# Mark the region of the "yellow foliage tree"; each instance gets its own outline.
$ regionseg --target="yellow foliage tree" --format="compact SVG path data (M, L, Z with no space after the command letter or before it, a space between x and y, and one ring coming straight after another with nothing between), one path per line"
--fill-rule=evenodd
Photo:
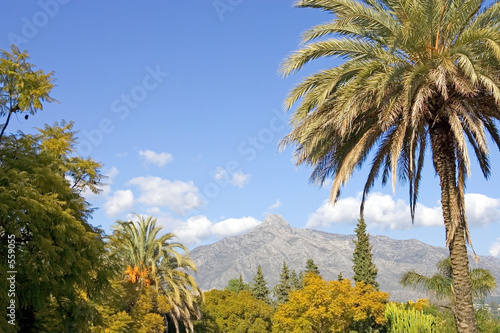
M372 286L359 282L354 285L347 278L340 281L326 281L317 275L310 273L304 277L304 289L291 292L288 303L279 305L273 317L273 333L344 332L357 324L355 323L370 321L375 325L381 325L385 323L384 312L389 293L374 290Z

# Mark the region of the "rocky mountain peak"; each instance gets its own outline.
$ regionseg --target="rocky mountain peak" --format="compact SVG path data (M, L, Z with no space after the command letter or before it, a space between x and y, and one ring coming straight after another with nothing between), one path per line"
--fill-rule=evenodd
M289 224L281 215L277 214L269 214L263 221L263 222L252 230L261 231L264 229L272 230L276 230L291 231L291 227Z

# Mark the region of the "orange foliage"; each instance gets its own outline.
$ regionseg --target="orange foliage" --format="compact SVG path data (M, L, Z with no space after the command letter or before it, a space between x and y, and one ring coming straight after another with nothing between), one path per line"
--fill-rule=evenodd
M130 266L128 266L124 273L128 275L125 279L126 282L136 283L142 280L146 286L150 284L150 280L147 278L149 274L149 268L145 268L141 270L140 270L138 266L133 267L133 268Z
M362 282L356 283L354 287L349 280L325 282L320 276L313 274L307 274L304 280L304 289L291 292L287 303L278 306L273 319L273 332L279 333L332 332L343 332L356 322L367 320L373 320L378 324L385 324L384 310L389 294L385 292L375 291L371 285L367 285Z

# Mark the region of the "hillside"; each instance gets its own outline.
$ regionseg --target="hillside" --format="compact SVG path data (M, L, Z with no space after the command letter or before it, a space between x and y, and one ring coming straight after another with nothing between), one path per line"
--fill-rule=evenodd
M269 215L262 223L244 235L225 238L213 244L197 247L191 251L191 256L198 268L197 281L204 291L214 288L221 289L225 287L229 279L238 277L241 272L245 282L251 282L256 271L257 265L261 265L269 287L274 286L278 281L283 261L298 272L304 269L306 260L311 257L318 266L323 277L328 280L336 279L341 271L344 278L352 278L352 263L351 259L354 248L354 235L340 235L308 229L293 228L279 215ZM401 274L414 268L418 273L434 274L436 262L447 255L447 249L429 245L417 240L396 240L383 236L370 236L370 241L373 246L374 261L378 269L378 280L381 290L391 292L391 300L402 301L426 296L424 294L403 288L398 283ZM471 259L471 265L489 269L500 282L500 260L492 257L480 256L477 264ZM493 295L500 295L498 287Z

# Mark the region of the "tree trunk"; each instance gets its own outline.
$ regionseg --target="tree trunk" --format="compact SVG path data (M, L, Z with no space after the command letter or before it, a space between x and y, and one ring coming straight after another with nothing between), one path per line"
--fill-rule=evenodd
M0 133L0 143L2 139L7 126L8 126L11 116L14 111L13 110L9 110L9 111L5 124L4 124Z
M447 119L443 118L438 122L430 124L430 134L432 149L434 166L440 179L442 208L446 233L446 242L449 249L452 266L454 286L454 310L458 333L473 333L477 332L472 299L471 286L469 271L468 254L465 233L465 222L464 218L465 212L464 204L459 200L457 183L456 178L457 166L454 137Z

